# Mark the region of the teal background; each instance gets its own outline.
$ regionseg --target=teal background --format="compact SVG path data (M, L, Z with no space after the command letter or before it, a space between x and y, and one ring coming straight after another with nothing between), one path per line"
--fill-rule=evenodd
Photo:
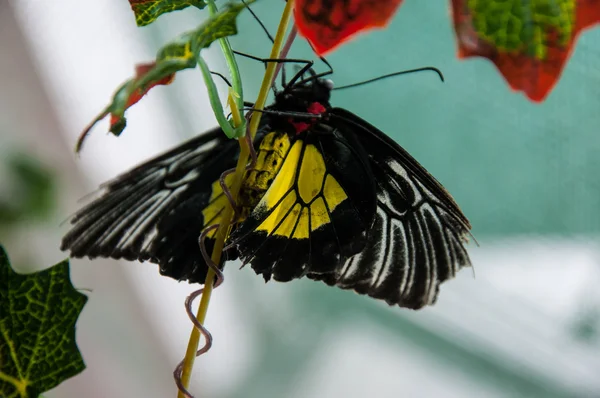
M433 65L443 71L446 81L443 85L431 72L393 78L364 86L334 93L331 104L351 110L388 134L404 147L448 188L472 223L474 236L518 234L598 234L600 226L600 146L599 131L600 121L598 85L600 75L595 65L600 65L600 30L592 29L583 35L557 86L544 103L536 105L510 89L492 63L482 58L458 60L451 18L446 0L406 1L387 29L361 36L326 57L336 70L331 79L339 86L402 70ZM240 29L243 34L232 39L234 48L252 54L268 54L269 42L249 14L243 14ZM274 34L281 9L268 2L258 2L253 8ZM250 76L259 76L262 67L250 61L242 61L248 99L253 99L260 81ZM290 56L295 58L314 59L307 45L300 38ZM326 67L317 61L314 68L324 71Z

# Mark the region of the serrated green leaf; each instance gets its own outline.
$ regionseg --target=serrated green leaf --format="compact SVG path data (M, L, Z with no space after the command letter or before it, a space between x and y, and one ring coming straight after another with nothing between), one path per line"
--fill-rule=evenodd
M112 103L103 110L82 133L76 147L77 152L81 149L83 142L95 124L108 115L111 114L110 132L117 136L122 132L126 125L124 114L127 109L138 101L154 86L170 84L174 80L175 73L185 69L195 68L197 64L196 58L201 50L207 47L213 42L218 39L237 34L236 18L246 5L241 4L228 4L218 13L210 18L196 29L186 33L160 49L154 62L147 64L139 65L136 69L136 76L123 84L114 95ZM254 1L247 1L246 4L252 3Z
M136 24L139 26L146 26L153 22L161 15L167 13L184 9L191 6L202 9L206 6L206 2L202 0L129 0L132 9L136 18Z
M236 19L239 13L249 5L253 3L253 1L246 1L246 4L229 4L224 7L223 10L212 17L197 29L192 36L195 41L195 47L198 51L209 46L213 42L217 39L237 34L237 30Z
M43 271L25 275L14 272L4 249L0 245L0 398L32 398L55 387L65 380L76 375L86 368L75 341L75 325L81 311L87 300L87 296L76 291L70 281L68 259Z

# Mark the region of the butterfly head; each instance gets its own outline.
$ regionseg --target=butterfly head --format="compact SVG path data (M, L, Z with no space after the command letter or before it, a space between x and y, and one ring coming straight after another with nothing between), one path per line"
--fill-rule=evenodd
M272 109L283 113L280 122L297 134L306 130L327 116L327 112L331 107L329 103L333 83L328 80L315 78L298 82L287 86L280 92L276 94L275 102ZM310 116L315 114L315 118Z

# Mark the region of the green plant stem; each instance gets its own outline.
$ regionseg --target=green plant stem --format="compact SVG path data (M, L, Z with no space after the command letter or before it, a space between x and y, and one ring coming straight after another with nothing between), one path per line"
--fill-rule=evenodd
M218 123L225 134L229 138L238 138L237 130L242 130L243 125L232 126L225 116L222 104L215 84L207 64L199 53L196 58L198 66L201 70L207 89L211 106ZM232 108L239 112L239 108L237 108L237 103L234 102Z
M293 0L288 0L284 9L278 28L270 56L271 59L275 59L279 57L283 45L283 41L291 19L294 2ZM254 109L261 110L264 108L269 91L276 71L277 63L271 61L267 66L257 99L254 105ZM250 122L249 127L251 137L254 139L262 116L262 112L253 112Z
M243 90L239 68L229 41L226 37L218 40L219 41L229 69L232 80L232 85L233 89L238 95L235 102L237 108L241 113L243 110Z
M240 71L228 38L222 38L218 40L225 58L231 77L233 90L239 95L235 100L236 107L241 112L243 112L243 90ZM218 11L217 7L214 0L208 0L207 4L211 15L215 15ZM239 129L244 133L246 129ZM241 123L245 123L244 119ZM235 137L240 139L241 137Z
M194 326L190 335L183 366L181 380L183 386L188 389L194 363L200 340L201 332ZM232 220L233 214L233 209L228 205L224 210L222 221L215 235L215 245L211 257L212 261L218 265L220 262L224 243L229 232L230 223L224 220ZM240 189L245 168L249 154L249 149L245 138L239 138L239 142L241 149L231 188L230 188L233 199L237 198ZM205 281L204 289L198 311L196 316L199 322L204 324L209 304L213 289L213 282L215 275L213 270L209 268ZM234 124L241 123L241 116L239 112L233 110L236 107L232 107L233 114ZM228 99L230 104L234 105L235 101L231 92ZM185 395L179 390L177 398L185 398Z
M181 381L183 386L188 389L192 371L200 339L200 331L194 327L191 333L183 365ZM228 205L224 211L222 222L215 235L215 244L211 257L216 264L220 263L223 246L230 230L230 222L233 216L233 209ZM231 188L231 194L234 200L237 198L243 179L246 165L249 159L249 149L245 139L241 137L238 141L240 145L240 152ZM282 48L283 42L292 14L294 0L288 0L281 18L273 46L271 51L270 58L278 58ZM200 323L204 324L209 303L213 288L214 272L209 268L205 281L205 285L198 311L196 316ZM269 63L265 72L257 100L254 108L260 110L264 108L276 68L276 63ZM248 127L251 138L255 137L262 113L254 112ZM234 125L237 118L241 119L240 115L234 112ZM180 390L177 398L186 398ZM230 94L230 101L235 101Z

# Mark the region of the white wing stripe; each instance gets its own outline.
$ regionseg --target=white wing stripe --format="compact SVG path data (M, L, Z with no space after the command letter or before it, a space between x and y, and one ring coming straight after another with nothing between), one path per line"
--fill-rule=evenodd
M401 282L399 286L399 297L403 297L407 291L408 279L410 271L410 262L409 249L407 243L407 236L406 229L404 224L398 220L394 220L400 235L400 239L398 239L400 244L403 248L402 256L403 258L401 264L397 265L399 266L402 277Z
M378 252L380 257L374 262L371 286L377 290L390 274L392 267L392 262L395 245L392 233L392 226L383 210L377 207L377 214L381 217L383 226L382 229L382 234L380 240L380 246Z

